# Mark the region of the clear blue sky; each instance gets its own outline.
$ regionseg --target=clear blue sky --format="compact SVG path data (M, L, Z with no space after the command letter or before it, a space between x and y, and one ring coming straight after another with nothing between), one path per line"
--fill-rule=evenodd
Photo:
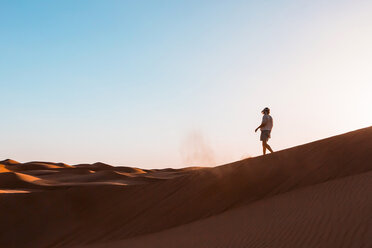
M372 79L372 1L225 1L114 1L110 0L94 1L11 1L0 0L0 69L1 157L23 161L40 160L74 163L101 161L117 165L127 165L147 168L174 167L193 165L215 165L260 154L261 150L258 136L253 130L260 124L262 107L270 106L275 121L271 142L273 149L278 150L370 125L372 121L371 105Z

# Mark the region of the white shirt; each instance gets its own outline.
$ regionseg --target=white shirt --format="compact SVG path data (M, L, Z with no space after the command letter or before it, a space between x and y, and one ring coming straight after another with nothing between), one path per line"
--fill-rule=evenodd
M259 129L263 130L271 130L273 126L273 118L268 114L264 114L262 120L262 124L266 124L264 126Z

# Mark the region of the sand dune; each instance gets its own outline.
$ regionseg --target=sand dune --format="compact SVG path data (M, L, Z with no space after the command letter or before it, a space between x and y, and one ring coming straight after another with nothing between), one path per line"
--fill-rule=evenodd
M63 163L59 163L41 162L27 162L29 163L19 164L21 163L16 164L8 165L8 169L9 168L12 170L18 171L33 170L42 170L53 169L66 168L70 168L72 167L68 165Z
M5 166L5 165L0 164L0 173L4 172L8 172L11 170L8 170Z
M32 176L20 173L10 172L2 172L4 173L0 173L0 188L15 189L22 188L26 189L37 188L41 188L40 186L47 183L46 182L46 181L41 179L37 177Z
M197 168L144 170L137 168L111 166L103 163L87 164L72 166L60 163L33 162L24 164L9 160L0 162L0 247L169 247L372 247L372 197L372 127L370 127L267 155L248 159L213 168Z
M163 231L115 242L110 242L103 244L85 246L91 248L102 248L107 247L116 248L129 247L133 248L146 247L158 248L169 247L187 248L192 247L273 247L278 248L283 247L371 247L371 222L367 217L371 217L371 203L367 204L360 203L361 199L369 199L372 189L371 179L372 172L365 173L295 190L269 198L260 200L251 204L235 208L217 215Z

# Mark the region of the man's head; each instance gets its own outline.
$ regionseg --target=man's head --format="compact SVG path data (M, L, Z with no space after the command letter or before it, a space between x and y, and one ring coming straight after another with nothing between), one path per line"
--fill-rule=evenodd
M270 114L270 109L267 107L265 108L260 112L263 114Z

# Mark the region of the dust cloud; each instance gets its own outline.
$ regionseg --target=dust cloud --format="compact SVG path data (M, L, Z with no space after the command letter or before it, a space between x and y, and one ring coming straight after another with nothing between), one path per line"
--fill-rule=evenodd
M216 165L216 161L215 154L211 146L200 130L193 130L186 134L182 141L180 149L181 157L183 162L185 166L212 166Z

